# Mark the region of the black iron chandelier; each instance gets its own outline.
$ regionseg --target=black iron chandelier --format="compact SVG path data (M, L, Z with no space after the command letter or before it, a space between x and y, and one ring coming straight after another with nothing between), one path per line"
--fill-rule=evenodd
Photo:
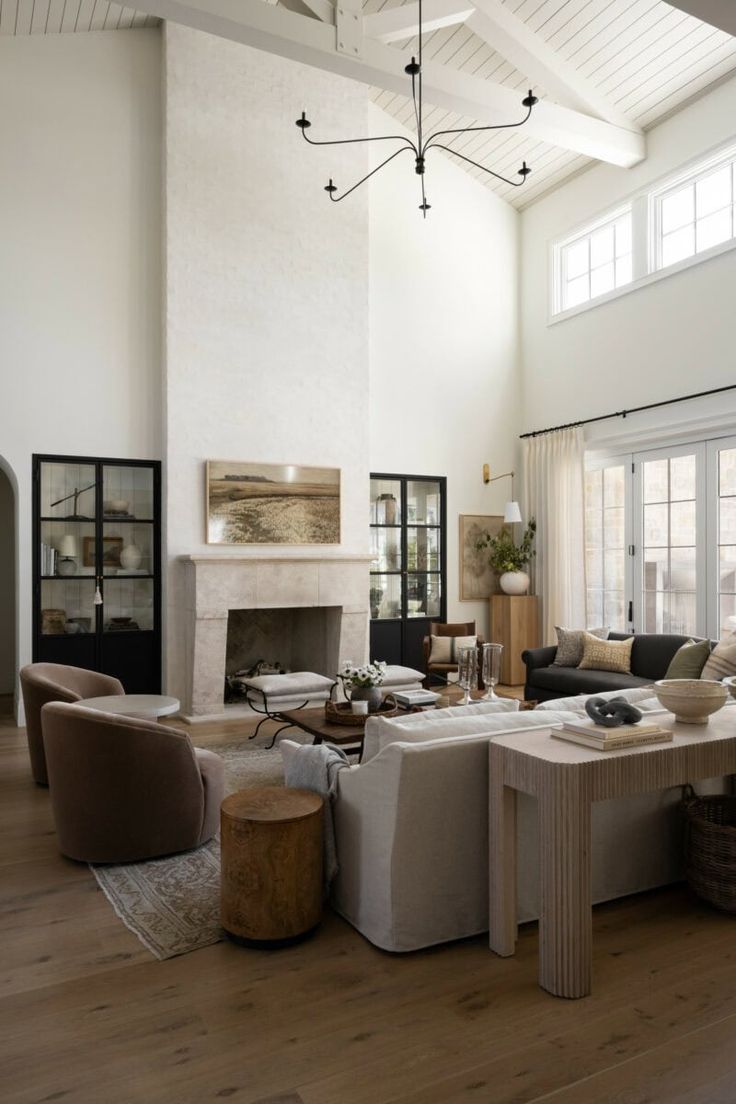
M401 146L382 162L340 195L336 194L338 190L331 177L324 189L332 202L340 202L407 149L415 155L415 173L420 177L422 202L419 206L424 218L431 206L427 201L425 186L426 155L430 149L440 149L507 184L513 187L521 187L532 170L523 162L517 173L521 180L513 180L491 170L438 140L450 136L456 136L485 131L520 128L527 122L538 99L530 89L521 102L527 113L520 121L512 123L435 131L425 138L424 133L422 87L422 54L423 38L422 15L422 0L418 0L419 34L418 58L413 56L403 70L411 77L412 96L417 133L416 142L403 135L394 135L326 141L313 140L306 134L311 125L304 110L296 123L306 141L314 146L328 146L388 141L399 141Z

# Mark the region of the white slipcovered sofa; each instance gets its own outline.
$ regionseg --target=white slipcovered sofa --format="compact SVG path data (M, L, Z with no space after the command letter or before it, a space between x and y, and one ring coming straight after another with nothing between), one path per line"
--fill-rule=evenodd
M572 714L551 709L516 713L458 709L406 716L399 721L369 721L363 762L339 772L334 812L339 870L331 891L332 906L372 943L388 951L405 952L487 931L488 925L488 743L495 733L559 724ZM592 847L594 902L600 902L675 881L681 877L680 789L676 789L594 805ZM519 794L519 884L518 919L524 922L538 917L538 854L536 801Z

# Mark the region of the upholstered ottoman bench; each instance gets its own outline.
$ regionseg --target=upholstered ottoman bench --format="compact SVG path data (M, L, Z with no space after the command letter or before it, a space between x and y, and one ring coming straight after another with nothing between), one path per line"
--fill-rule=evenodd
M380 688L384 696L399 691L417 690L422 688L425 676L423 672L409 667L398 665L386 665L384 679Z
M255 739L262 724L267 720L280 720L279 713L285 709L305 708L311 701L326 701L330 699L337 684L336 680L313 672L303 671L242 678L246 691L246 703L257 713L262 714L262 719L249 739Z

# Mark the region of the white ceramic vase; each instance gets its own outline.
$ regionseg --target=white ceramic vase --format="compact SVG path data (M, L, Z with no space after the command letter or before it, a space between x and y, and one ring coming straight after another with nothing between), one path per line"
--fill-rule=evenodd
M120 553L120 562L122 567L127 571L134 571L138 569L142 560L142 553L135 543L131 542L130 544L124 546Z
M529 577L525 572L519 571L513 572L506 572L501 575L499 579L499 584L503 592L510 595L523 595L527 593L529 586Z

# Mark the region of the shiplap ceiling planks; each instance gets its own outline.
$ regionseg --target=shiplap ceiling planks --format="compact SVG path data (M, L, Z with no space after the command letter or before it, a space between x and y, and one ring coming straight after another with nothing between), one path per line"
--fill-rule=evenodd
M662 0L502 0L502 6L540 40L543 55L553 51L560 58L560 69L586 91L604 99L616 116L630 119L632 127L646 128L736 70L736 39L725 30L690 14L702 3L704 10L720 0L686 0L676 7ZM520 209L591 162L591 158L519 131L473 134L452 139L454 148L500 174L512 177L524 159L534 170L524 188L515 189L460 161L462 168ZM539 98L562 103L563 95L552 96L543 83L520 71L495 48L489 22L475 21L487 42L464 19L426 34L423 57L456 72L483 79L517 93L520 100L531 83ZM159 21L152 16L102 0L0 0L0 34L65 33L153 26ZM413 106L407 96L375 87L370 92L375 103L406 126L413 128ZM479 120L426 104L426 130L477 125ZM364 0L363 14L370 15L402 7L402 0ZM391 40L393 48L406 55L417 51L417 36ZM305 9L327 14L326 0L304 0Z

